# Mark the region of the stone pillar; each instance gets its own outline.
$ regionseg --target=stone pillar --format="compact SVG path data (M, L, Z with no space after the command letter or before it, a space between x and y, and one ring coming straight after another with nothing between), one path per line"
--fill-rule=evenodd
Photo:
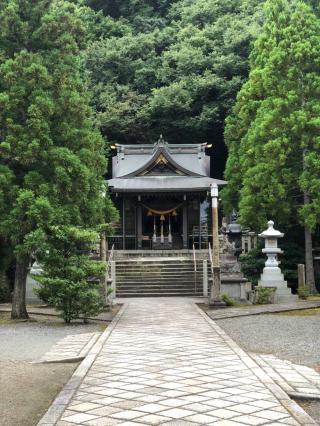
M188 230L187 213L187 201L185 201L183 205L183 248L186 249L188 248Z
M247 283L240 283L240 301L247 301L247 293L246 291Z
M305 279L305 265L303 264L298 264L298 288L301 289L305 289L306 280Z

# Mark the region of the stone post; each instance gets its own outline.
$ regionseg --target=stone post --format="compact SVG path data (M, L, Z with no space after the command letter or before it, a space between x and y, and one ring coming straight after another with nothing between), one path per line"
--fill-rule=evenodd
M221 299L221 287L220 264L220 247L218 229L218 186L215 182L211 186L212 210L212 242L213 254L212 283L211 287L209 305L214 308L220 308L225 307L225 303Z
M298 264L298 289L305 289L306 284L305 275L305 265L303 264Z

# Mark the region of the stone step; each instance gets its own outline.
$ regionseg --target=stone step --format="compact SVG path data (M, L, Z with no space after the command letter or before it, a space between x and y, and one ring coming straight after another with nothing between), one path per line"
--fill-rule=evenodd
M126 293L117 292L117 297L124 297L122 298L129 297L135 297L139 296L140 297L176 297L185 296L183 297L192 296L201 296L202 294L201 292L197 293L191 292L182 292L182 291L170 293L166 292L149 292L151 293L145 292L139 293L135 291L135 292L131 293L125 292Z
M201 296L203 291L203 264L202 260L196 261L197 271L194 271L194 263L193 259L179 258L171 258L155 257L154 259L146 258L119 260L116 261L116 293L117 297L148 296L192 296L197 295Z
M201 273L204 271L201 269L197 269L195 272L193 268L185 269L180 269L176 268L178 269L167 270L169 269L138 269L122 270L116 269L116 271L117 275L121 275L123 276L135 274L146 275L153 275L157 274L168 275L186 275L192 273Z
M187 280L185 279L162 279L156 278L153 280L140 280L136 279L126 280L117 280L117 286L122 285L136 285L134 284L141 285L149 285L147 284L154 285L152 284L163 285L175 284L184 285L191 284L195 282L202 282L203 280L199 278L195 280L191 278Z
M140 289L151 288L149 289L156 288L162 289L179 288L183 288L181 289L187 288L202 287L202 282L191 283L184 283L178 284L174 282L169 283L165 284L159 283L131 283L133 284L122 283L117 286L117 289L121 289L121 290L125 289L142 288Z
M172 268L182 267L183 268L194 267L194 263L193 262L183 263L175 263L177 262L171 263L164 263L160 262L154 263L141 263L137 262L135 263L125 264L118 262L116 262L116 267L119 268L130 268L128 269L135 268L157 268L161 267ZM197 267L198 267L202 266L203 262L198 262L196 263Z

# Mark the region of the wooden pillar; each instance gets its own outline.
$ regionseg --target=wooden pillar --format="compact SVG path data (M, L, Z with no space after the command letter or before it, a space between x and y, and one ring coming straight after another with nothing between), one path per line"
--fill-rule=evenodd
M138 249L141 249L142 247L142 207L140 203L141 202L138 202L137 211L137 241Z
M183 248L186 249L188 248L188 230L187 211L187 202L185 199L183 206Z

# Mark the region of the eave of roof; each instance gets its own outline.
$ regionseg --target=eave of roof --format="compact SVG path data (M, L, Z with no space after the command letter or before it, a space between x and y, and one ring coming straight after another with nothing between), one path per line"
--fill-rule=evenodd
M153 192L151 193L160 192L198 192L209 191L211 183L217 183L218 186L222 186L227 184L226 181L208 177L198 176L143 176L145 177L117 178L111 179L107 181L109 187L112 192L133 192L137 193L142 192Z

